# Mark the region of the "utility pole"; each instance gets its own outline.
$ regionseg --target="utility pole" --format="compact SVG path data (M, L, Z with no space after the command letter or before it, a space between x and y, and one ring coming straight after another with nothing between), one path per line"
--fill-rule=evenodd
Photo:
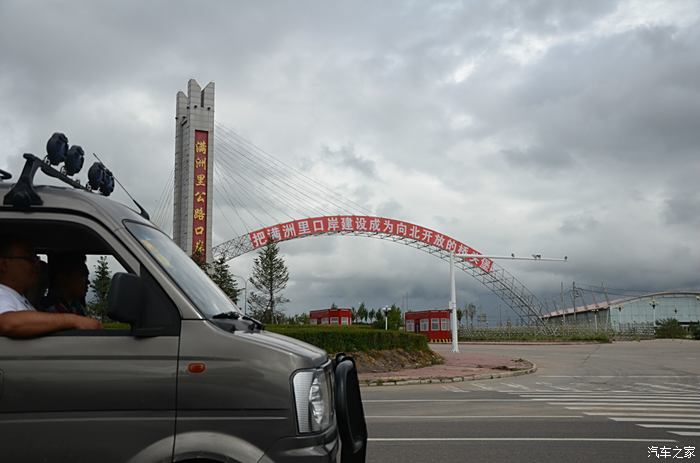
M572 282L572 301L574 317L574 325L576 325L577 319L576 308L576 304L575 299L576 291L575 282Z
M595 332L599 331L598 330L597 317L598 308L598 304L597 301L595 297L595 293L592 289L591 293L594 303L594 314Z
M456 311L456 292L455 285L454 262L455 253L450 253L450 271L451 291L450 308L451 312L452 344L452 352L457 353L459 352L458 341L457 320Z
M611 310L610 303L608 295L607 290L604 283L602 281L601 286L602 286L606 301L606 304L608 308L608 324L607 322L608 329L611 329L612 325L611 324Z
M564 285L562 280L561 285L561 304L562 310L563 324L566 324L566 311L564 303Z

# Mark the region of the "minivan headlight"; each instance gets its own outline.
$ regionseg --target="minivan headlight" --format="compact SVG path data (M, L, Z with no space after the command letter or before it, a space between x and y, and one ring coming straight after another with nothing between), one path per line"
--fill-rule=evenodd
M297 423L299 432L304 433L323 431L330 426L333 416L333 407L330 374L322 369L297 371L293 378L293 384L296 408Z

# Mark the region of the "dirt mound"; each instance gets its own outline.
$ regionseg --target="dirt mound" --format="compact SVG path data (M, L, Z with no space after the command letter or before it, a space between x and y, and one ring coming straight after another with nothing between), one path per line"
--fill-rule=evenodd
M398 370L422 368L428 366L442 364L444 359L438 354L432 351L422 351L408 352L402 349L397 349L393 350L378 350L362 352L352 352L348 354L354 357L356 364L359 373L374 373L398 371Z

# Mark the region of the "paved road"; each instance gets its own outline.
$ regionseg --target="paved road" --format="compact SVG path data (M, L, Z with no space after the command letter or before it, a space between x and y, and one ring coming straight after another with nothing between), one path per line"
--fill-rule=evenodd
M458 461L535 462L544 461L597 462L657 461L649 447L656 447L660 460L691 461L700 462L700 342L657 340L596 345L460 345L460 349L526 358L538 364L538 372L531 375L502 379L431 385L371 387L362 389L369 431L368 461L377 462ZM436 351L450 346L436 346Z

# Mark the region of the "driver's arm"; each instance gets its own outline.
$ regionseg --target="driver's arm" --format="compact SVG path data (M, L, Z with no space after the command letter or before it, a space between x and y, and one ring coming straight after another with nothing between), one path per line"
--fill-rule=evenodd
M32 310L23 310L0 313L0 336L5 336L17 338L31 337L67 329L97 329L101 328L101 324L98 320L73 314L61 313L52 313L40 312Z

